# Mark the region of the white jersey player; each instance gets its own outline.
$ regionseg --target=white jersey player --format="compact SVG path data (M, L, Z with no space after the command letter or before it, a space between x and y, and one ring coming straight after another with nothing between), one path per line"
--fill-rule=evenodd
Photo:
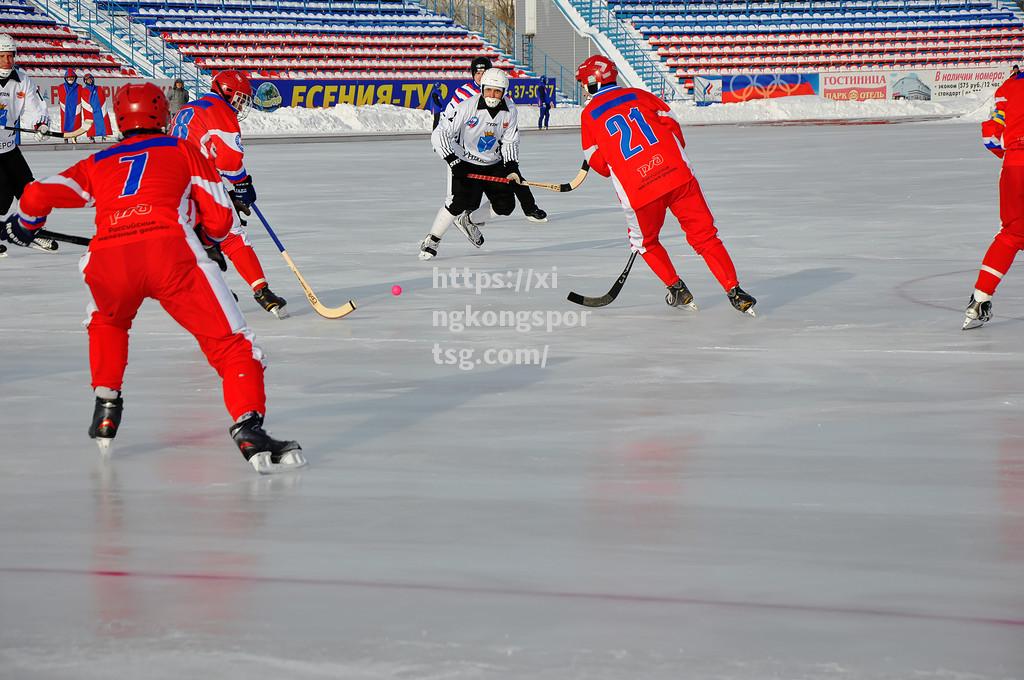
M483 73L480 84L482 92L446 110L432 136L435 151L450 167L450 195L443 214L439 213L433 228L421 244L421 259L436 257L439 240L453 222L477 248L484 240L477 225L470 220L470 213L479 207L483 194L487 195L493 211L499 215L508 215L514 210L515 202L511 184L469 178L470 173L512 179L514 184L520 179L518 163L519 135L517 110L505 96L508 90L508 78L503 70L492 68Z
M34 129L40 139L49 129L49 118L47 106L31 78L22 70L15 66L16 43L10 35L0 33L0 129L0 164L0 217L6 218L15 198L21 196L24 189L33 179L32 173L18 146L19 132L5 128L21 127ZM54 249L55 244L47 238L36 245L37 238L32 244L40 249L49 250Z
M484 73L492 67L491 61L486 56L473 58L469 69L474 80L457 88L440 116L441 120L452 117L456 107L464 102L481 94L480 81ZM521 205L526 216L529 221L541 223L547 221L547 214L538 205L528 185L513 184L512 188ZM430 232L441 238L452 222L451 216L446 207L452 200L451 176L449 172L446 198L442 207L438 210ZM484 199L480 207L475 213L479 222L484 223L478 217L488 212L488 201ZM510 111L516 111L516 107L506 87L504 98ZM420 259L430 259L436 254L436 249L420 250ZM438 148L437 126L431 138L435 153ZM490 209L491 215L498 215L496 211Z

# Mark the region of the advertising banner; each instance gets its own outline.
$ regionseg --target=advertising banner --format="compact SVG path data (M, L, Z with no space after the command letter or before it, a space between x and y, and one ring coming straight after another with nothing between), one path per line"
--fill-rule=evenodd
M694 90L694 96L695 100L698 105L706 105L722 102L722 80L719 78L713 78L698 76L693 78Z
M888 78L886 72L841 72L837 73L820 73L820 93L822 97L840 101L855 101L886 100L888 96Z
M466 83L467 79L449 80L398 80L390 79L364 80L277 80L253 79L253 86L257 94L257 102L264 108L270 110L278 106L310 108L326 108L341 104L349 104L357 106L384 104L420 109L426 108L431 94L437 90L444 105L456 89ZM539 78L515 78L510 80L509 93L517 104L536 104L539 87L547 87L550 95L554 96L556 83L550 78L545 86Z
M766 99L790 96L813 95L818 93L819 79L818 74L759 74L726 76L722 77L722 103L747 101L757 99Z
M968 95L986 95L992 92L1009 77L1010 64L977 68L890 70L820 73L821 96L829 99L845 101L896 100L927 101L953 98Z
M696 102L703 105L720 102L726 103L794 96L819 94L819 76L816 72L808 74L747 74L722 76L714 75L698 76L694 78L694 94Z

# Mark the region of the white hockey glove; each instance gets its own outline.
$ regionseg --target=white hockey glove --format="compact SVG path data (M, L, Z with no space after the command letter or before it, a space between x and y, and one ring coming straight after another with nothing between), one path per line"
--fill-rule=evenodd
M46 137L49 131L49 127L44 121L35 125L36 141L43 141Z

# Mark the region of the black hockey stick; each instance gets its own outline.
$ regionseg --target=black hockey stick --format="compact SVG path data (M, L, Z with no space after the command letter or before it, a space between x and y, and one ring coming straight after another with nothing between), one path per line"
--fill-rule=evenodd
M44 229L39 229L36 233L38 237L48 238L52 240L88 247L92 240L89 238L55 232Z
M608 293L600 297L589 297L581 295L575 292L570 292L567 297L568 301L581 305L591 307L602 307L607 305L614 301L620 292L629 274L637 254L637 251L633 251L627 263L626 267L608 292Z

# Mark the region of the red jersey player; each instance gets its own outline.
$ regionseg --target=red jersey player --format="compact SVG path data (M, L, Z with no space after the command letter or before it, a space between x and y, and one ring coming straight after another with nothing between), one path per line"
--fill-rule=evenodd
M114 95L113 108L124 141L88 157L58 175L28 184L20 202L20 212L1 224L3 238L17 245L28 246L53 209L95 206L96 233L80 266L91 297L87 321L92 382L97 401L89 434L106 451L118 432L123 409L122 384L127 362L130 326L144 298L153 298L197 340L202 351L223 380L223 399L234 422L229 431L242 453L258 472L267 473L300 467L306 463L298 443L273 439L262 429L265 407L263 355L215 264L207 257L200 239L217 241L224 238L239 220L216 170L197 148L165 133L169 108L162 90L149 83L125 85Z
M252 102L252 86L247 76L239 71L228 70L218 73L212 80L212 92L192 102L183 105L173 120L171 134L197 145L206 157L210 158L223 178L231 184L230 195L245 214L249 214L249 206L257 200L251 177L244 167L244 149L242 144L239 123L249 112ZM266 310L281 318L286 318L286 300L273 293L270 289L260 262L247 237L243 224L239 222L222 244L222 250L253 290L256 301Z
M668 288L666 300L669 305L695 307L692 295L677 273L659 237L668 209L674 214L685 232L688 243L703 258L737 310L753 315L754 298L739 287L733 262L718 236L713 218L683 150L685 143L680 127L666 103L647 91L617 86L617 68L607 57L596 55L584 61L576 71L576 78L592 97L581 114L582 147L589 165L601 175L611 177L626 217L630 244Z
M1017 72L995 91L995 106L990 118L982 124L982 133L986 147L1003 161L999 182L1001 230L997 233L984 257L976 282L975 289L967 307L963 330L979 327L992 318L992 296L1020 250L1024 250L1024 75Z

